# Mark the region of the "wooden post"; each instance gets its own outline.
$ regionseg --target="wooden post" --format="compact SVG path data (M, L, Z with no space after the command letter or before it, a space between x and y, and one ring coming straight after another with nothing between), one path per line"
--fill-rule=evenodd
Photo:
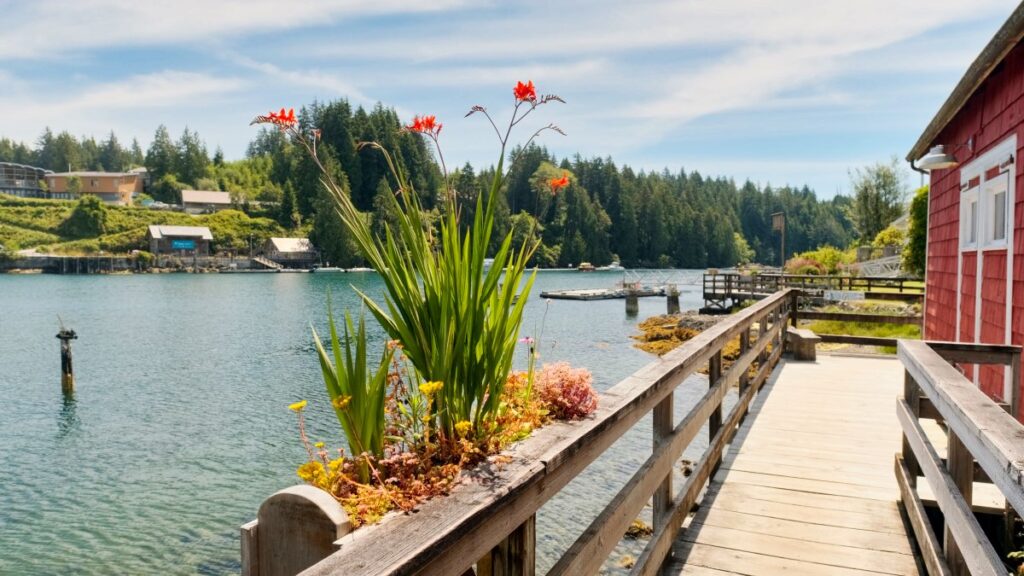
M66 395L74 392L74 378L72 360L71 340L77 339L77 335L74 330L67 329L62 327L56 336L61 342L61 386L62 390Z
M768 323L769 315L765 315L760 321L759 325L758 342L766 335L768 328ZM760 367L768 357L769 353L768 349L766 347L758 357L758 366Z
M714 387L722 377L722 360L721 349L718 349L709 361L709 368L708 373L709 383L709 387ZM719 431L722 425L723 416L721 402L710 416L708 421L709 433L709 444L712 442L715 436ZM720 455L714 464L711 474L712 478L717 473L721 459Z
M680 295L678 288L674 285L669 285L665 287L666 296L667 314L678 314L680 310L680 305L679 301Z
M740 335L740 357L750 349L750 327L748 326ZM749 371L744 369L738 380L738 392L741 398L749 383Z
M653 447L656 451L659 445L674 432L674 392L670 392L667 396L654 407L653 414ZM653 494L653 525L656 529L667 521L671 514L673 495L672 485L673 471L670 470Z
M639 309L639 298L635 291L629 290L627 292L625 300L626 312L626 317L634 317L638 315Z
M920 396L921 392L919 387L909 372L905 371L904 386L904 398L913 414L918 417L920 413ZM921 472L918 461L905 435L902 435L902 454L904 462L909 473L908 481L912 487L916 487L917 479Z
M1003 399L1011 404L1011 415L1019 421L1024 421L1024 415L1020 414L1021 366L1021 350L1015 349L1010 354L1010 398ZM922 325L923 323L924 314L922 314Z
M973 479L974 473L974 458L953 431L948 430L947 467L954 482L964 498L968 506L972 506ZM953 575L957 576L970 574L959 548L947 525L944 536L944 548L946 559Z
M535 549L536 543L535 514L517 528L488 554L478 561L476 571L476 576L534 576L536 559Z
M791 297L790 304L790 320L791 326L795 328L798 327L798 320L797 316L798 308L798 304L800 293L799 291L794 291Z

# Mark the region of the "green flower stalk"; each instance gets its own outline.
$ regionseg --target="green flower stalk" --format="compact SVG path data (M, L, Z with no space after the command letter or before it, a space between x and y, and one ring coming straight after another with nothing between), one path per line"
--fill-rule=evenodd
M515 107L506 129L500 131L485 108L475 105L466 116L481 112L494 129L500 143L500 154L491 187L478 197L471 225L459 230L460 208L449 183L438 139L442 126L433 116L416 117L406 129L424 135L434 142L445 177L445 208L436 237L412 185L386 149L376 143L360 144L381 152L399 188L390 199L397 214L395 231L386 230L383 239L373 233L367 220L321 162L316 153L319 129L303 133L291 113L272 113L253 122L275 124L304 146L323 173L322 183L332 193L338 213L365 258L381 275L387 292L381 304L360 291L364 303L391 338L397 340L421 380L444 383L435 397L436 409L431 413L439 430L451 440L471 422L472 429L485 430L482 424L496 414L511 366L527 300L537 272L526 273L527 264L539 242L514 247L511 231L504 237L489 269L484 264L494 227L495 211L503 185L506 150L512 129L539 106L562 98L551 95L538 97L532 83L520 83L514 88ZM523 150L544 130L562 131L550 124L533 133ZM360 328L356 346L365 348L365 334ZM332 373L324 367L325 380L337 379L338 372ZM374 419L357 409L349 413ZM326 354L320 353L322 365Z

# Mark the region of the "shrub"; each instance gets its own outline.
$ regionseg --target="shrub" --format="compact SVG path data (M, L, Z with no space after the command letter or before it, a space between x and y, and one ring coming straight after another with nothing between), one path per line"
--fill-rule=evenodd
M573 369L566 361L552 364L545 364L536 375L536 388L540 398L548 407L551 415L556 418L566 420L581 419L597 410L598 397L592 386L592 374L584 368Z
M906 237L905 233L903 231L891 226L889 226L878 233L872 243L872 248L884 248L888 246L901 246L905 243Z
M805 275L823 275L827 274L827 269L823 264L815 260L802 256L797 256L786 262L785 268L785 272L790 274Z
M786 264L786 271L790 273L799 274L835 274L841 272L845 266L854 262L856 258L855 252L847 252L830 245L824 245L816 249L798 254ZM795 261L801 262L793 267L806 269L809 265L815 268L820 268L820 272L792 272L790 263Z
M907 246L903 253L902 266L905 270L918 277L923 277L925 272L927 223L928 201L928 185L917 190L910 204L908 238Z
M87 195L81 198L75 206L68 218L58 228L60 235L74 238L88 238L102 235L106 230L106 223L107 217L106 210L102 202L97 196Z

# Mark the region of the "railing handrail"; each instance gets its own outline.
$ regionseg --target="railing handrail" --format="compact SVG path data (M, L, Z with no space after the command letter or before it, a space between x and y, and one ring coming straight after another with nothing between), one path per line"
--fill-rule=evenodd
M683 498L663 512L650 545L655 548L645 553L633 572L648 573L643 568L660 564L682 519L680 510L691 507L699 488L696 476L707 480L734 428L758 386L749 386L747 370L754 360L762 360L758 378L763 382L781 351L786 321L797 290L782 290L724 320L634 373L601 395L602 404L592 418L576 423L556 423L545 427L509 451L500 472L484 464L484 473L493 474L490 484L472 483L460 485L447 497L426 502L415 515L396 516L380 525L360 529L339 540L340 550L302 573L306 575L345 574L460 574L530 518L547 501L653 409L657 438L659 417L670 424L645 467L662 470L666 452L685 448L696 419L712 417L713 438L709 450L683 491ZM714 376L714 358L718 358L719 378L710 377L711 389L679 425L672 427L671 410L665 418L665 407L670 406L674 389L710 360ZM721 348L739 336L743 353L726 374L720 374ZM731 383L739 381L742 398L725 423L721 419L721 399ZM589 535L600 544L579 540L574 548L607 550L606 533ZM751 346L749 332L756 322L761 322L758 341ZM652 496L650 492L629 497L642 503ZM671 477L671 464L663 482L656 490L654 499ZM616 497L609 506L628 511ZM768 343L776 343L765 363ZM577 565L571 560L559 565L572 566Z
M1020 350L957 349L954 343L935 343L936 348L926 341L899 340L897 354L906 371L904 396L897 400L897 415L903 430L903 450L896 458L895 471L900 492L929 574L963 573L1001 575L1006 574L1005 566L975 517L971 508L976 462L987 479L999 489L1009 506L1021 514L1024 506L1024 426L964 376L949 362L960 361L1004 363L1007 356L1019 364ZM919 474L924 476L943 515L946 537L940 539L933 533L916 487ZM946 461L942 460L921 426L920 419L928 417L924 409L926 404L931 418L941 418L947 429Z
M897 354L907 371L944 419L951 432L957 436L1018 513L1024 514L1024 426L977 387L924 341L899 340Z

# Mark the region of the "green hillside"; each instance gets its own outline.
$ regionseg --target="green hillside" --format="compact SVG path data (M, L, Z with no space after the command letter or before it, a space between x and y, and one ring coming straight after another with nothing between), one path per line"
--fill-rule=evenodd
M126 253L136 249L147 250L146 233L147 226L155 224L209 226L214 237L213 248L218 251L229 250L244 252L248 250L250 239L257 245L272 236L306 235L303 230L287 231L271 218L251 217L238 210L226 210L215 214L194 216L182 213L134 207L104 206L105 220L101 234L82 237L69 235L62 225L71 215L76 205L76 201L35 200L0 195L0 246L9 251L33 248L45 253L89 254L101 251L108 253Z

